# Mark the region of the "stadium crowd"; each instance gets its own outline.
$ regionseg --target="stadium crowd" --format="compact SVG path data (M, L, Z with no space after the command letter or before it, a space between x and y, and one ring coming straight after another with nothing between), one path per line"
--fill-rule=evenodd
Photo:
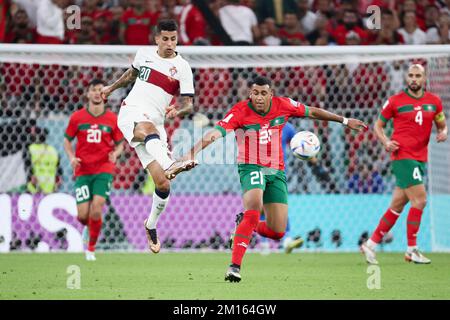
M150 32L159 19L174 18L178 20L180 25L179 43L185 45L358 45L387 44L391 45L404 44L450 44L450 0L442 0L288 0L117 0L0 0L0 42L15 43L68 44L112 44L145 45L154 43ZM377 5L381 10L381 29L370 29L366 27L366 21L373 12L367 10L370 5ZM78 9L71 5L76 5L80 8L81 18L78 25L73 18Z

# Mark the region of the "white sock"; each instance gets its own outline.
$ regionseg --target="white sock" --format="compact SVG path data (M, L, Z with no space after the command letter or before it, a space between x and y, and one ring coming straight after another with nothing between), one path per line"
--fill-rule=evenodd
M418 249L417 246L408 246L407 248L407 252L409 253L413 253L411 252L415 249Z
M171 166L175 161L171 159L167 153L166 148L164 148L162 143L160 139L158 138L148 140L145 144L145 148L150 155L160 164L163 169L164 170L165 170Z
M146 226L149 229L155 229L158 221L159 217L165 209L170 197L170 196L164 199L160 198L154 191L151 212L149 216L147 221Z
M371 238L369 238L366 243L366 244L370 249L375 250L375 249L377 245L376 241L375 243Z

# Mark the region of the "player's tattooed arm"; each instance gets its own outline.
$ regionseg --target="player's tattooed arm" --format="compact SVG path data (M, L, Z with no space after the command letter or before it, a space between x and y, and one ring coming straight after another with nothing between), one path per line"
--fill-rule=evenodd
M447 126L444 112L442 112L435 116L435 120L434 118L438 133L436 137L437 142L443 142L447 140L448 134L448 128Z
M217 129L212 129L212 130L208 132L203 136L201 140L197 142L194 146L186 155L182 157L182 160L191 160L195 159L195 155L217 140L223 137L223 136L222 132Z
M320 108L313 107L309 107L309 118L320 120L337 122L342 123L347 126L351 129L359 131L361 131L365 128L367 128L367 125L363 122L357 119L350 118L348 119L342 116L332 113Z
M102 97L106 100L110 94L114 91L119 88L128 86L129 84L134 82L136 79L138 75L138 70L137 70L133 68L129 68L128 70L124 72L120 78L111 85L103 87L102 92Z

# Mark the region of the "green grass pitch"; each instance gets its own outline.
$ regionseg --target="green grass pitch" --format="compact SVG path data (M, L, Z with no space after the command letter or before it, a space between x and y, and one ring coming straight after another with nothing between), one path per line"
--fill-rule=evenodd
M367 284L369 276L374 276L360 253L294 253L290 255L275 253L265 256L258 253L248 253L244 259L242 274L243 280L239 283L229 283L224 281L224 274L230 259L231 253L171 253L163 252L157 255L142 253L97 253L97 262L86 262L82 254L0 254L0 300L9 299L164 299L172 300L185 299L327 299L450 299L450 254L428 254L432 261L432 265L416 265L404 262L402 253L379 253L381 289L368 289ZM70 265L79 266L81 289L67 289L67 281L70 276L67 272Z

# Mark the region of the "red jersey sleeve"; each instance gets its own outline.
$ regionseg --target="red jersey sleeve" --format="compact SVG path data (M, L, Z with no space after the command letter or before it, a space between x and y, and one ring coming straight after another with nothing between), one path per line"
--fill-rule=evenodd
M217 122L215 128L219 130L222 134L222 136L224 136L229 132L234 130L240 127L239 114L240 114L239 109L235 106L229 111L223 119Z
M283 98L284 103L283 104L283 108L287 110L288 116L293 117L308 117L309 113L309 107L304 104L300 102L294 100L290 98Z
M70 141L72 141L75 137L78 131L78 127L77 122L75 115L72 115L69 120L69 122L65 132L65 137Z
M380 114L379 119L386 123L387 122L394 116L394 103L390 97L384 104L382 108L382 110Z

